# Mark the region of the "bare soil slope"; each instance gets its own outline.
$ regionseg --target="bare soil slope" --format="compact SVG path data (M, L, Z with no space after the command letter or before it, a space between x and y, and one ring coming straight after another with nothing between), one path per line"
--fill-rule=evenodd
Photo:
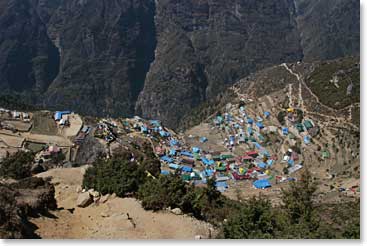
M81 185L85 167L80 168L62 169L54 169L38 175L44 177L51 176L56 190L55 196L58 203L59 210L52 213L56 218L47 218L45 217L32 219L32 222L39 228L35 231L43 238L56 239L56 238L71 239L81 239L85 238L92 239L194 239L196 235L201 235L208 238L210 225L187 216L175 215L167 211L157 212L145 211L137 200L130 198L124 198L112 197L105 203L97 205L93 204L86 208L75 207L78 194L76 191ZM128 216L129 216L136 225L135 229L131 220L127 220Z

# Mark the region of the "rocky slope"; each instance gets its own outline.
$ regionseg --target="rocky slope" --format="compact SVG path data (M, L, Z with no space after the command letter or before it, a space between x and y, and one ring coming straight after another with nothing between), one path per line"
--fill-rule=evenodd
M166 0L154 1L132 0L67 0L0 0L0 86L3 94L15 93L22 95L21 99L26 102L45 106L50 109L62 109L69 108L84 114L95 115L129 116L136 114L151 118L158 118L171 127L176 127L182 116L201 103L213 97L240 78L260 69L284 62L293 62L304 58L308 60L332 58L359 53L359 6L356 0L321 1L285 0L274 2L249 0L223 1L192 0L188 1Z
M0 238L7 239L38 238L34 231L36 229L33 224L28 221L28 217L31 216L47 215L49 209L54 210L57 206L55 198L54 199L55 191L54 186L47 181L40 178L31 177L19 181L15 181L10 183L1 181L0 186Z
M231 87L221 93L216 97L204 103L197 107L190 113L185 114L180 122L178 129L184 130L201 123L222 110L227 103L237 103L243 95L247 95L254 99L261 97L268 96L275 92L283 91L284 94L288 93L289 87L291 86L296 101L300 103L303 102L305 107L316 113L324 113L334 117L345 117L353 124L359 125L360 95L360 69L359 56L352 56L343 58L325 61L307 62L302 62L287 64L282 64L266 68L251 74L239 80ZM347 92L350 85L350 93ZM335 78L337 83L332 82Z

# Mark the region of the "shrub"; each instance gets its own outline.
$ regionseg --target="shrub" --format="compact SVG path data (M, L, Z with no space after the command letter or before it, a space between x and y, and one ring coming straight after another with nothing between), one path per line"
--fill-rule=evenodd
M171 174L167 176L161 176L157 179L150 179L144 184L139 188L138 194L138 198L142 201L142 205L144 209L154 210L158 210L163 209L169 207L180 207L182 198L186 193L186 186L183 180L179 176L174 174Z
M19 151L14 154L9 156L8 156L0 162L0 176L16 179L21 179L32 176L31 175L31 168L33 163L34 157L34 155L30 152Z
M257 198L254 197L248 201L243 204L237 213L231 214L227 222L223 226L223 237L230 239L255 239L274 238L277 228L277 222L275 218L272 213L272 209L270 201L262 198L261 197Z
M97 160L93 167L87 169L83 181L83 187L88 189L92 188L104 194L111 193L116 193L116 195L122 197L129 193L133 193L138 191L139 185L144 183L147 175L141 167L135 162L130 160L131 156L124 154L106 160L100 159Z
M286 115L286 111L280 111L277 116L277 118L280 124L283 125L285 124L285 119L284 119Z

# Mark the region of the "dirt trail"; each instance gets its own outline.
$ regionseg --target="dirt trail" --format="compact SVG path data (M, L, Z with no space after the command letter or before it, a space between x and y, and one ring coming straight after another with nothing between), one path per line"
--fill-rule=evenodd
M317 95L314 94L304 81L302 77L298 74L288 67L286 63L284 63L279 66L282 66L290 73L295 76L299 82L299 89L298 93L299 93L298 97L299 103L299 107L305 112L311 114L317 115L328 118L333 118L338 120L339 121L344 121L344 118L340 117L332 117L328 115L322 114L320 113L310 112L304 107L302 95L302 86L307 89L308 92L314 97L318 104L319 104L326 108L332 112L337 113L335 112L341 111L345 109L349 109L351 111L352 107L359 104L353 104L339 110L334 109L321 103ZM354 124L350 122L344 122L358 131L359 127ZM349 116L349 121L353 120L352 119L351 112ZM290 104L291 106L291 102L290 100ZM291 92L291 87L290 90Z
M194 239L196 234L208 237L210 225L188 216L180 215L175 215L167 211L157 212L145 211L137 200L130 198L110 198L106 203L98 205L93 204L86 208L80 208L76 207L76 202L78 194L75 190L81 185L83 175L85 168L58 169L54 169L44 173L39 174L40 177L46 177L51 176L56 190L55 194L59 208L65 208L51 213L56 218L48 218L44 217L32 219L31 222L35 224L38 228L36 232L43 238L56 239L56 238L77 239ZM136 228L127 217L127 212L136 224Z

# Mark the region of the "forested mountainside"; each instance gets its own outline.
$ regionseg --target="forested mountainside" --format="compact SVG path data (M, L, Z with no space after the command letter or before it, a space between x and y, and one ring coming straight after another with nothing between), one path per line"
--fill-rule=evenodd
M183 115L207 100L214 97L228 86L255 71L284 62L326 59L359 54L359 0L314 0L310 1L296 0L267 1L263 0L245 0L225 1L191 0L187 1L169 0L152 1L148 0L0 0L0 86L2 95L17 94L22 101L51 109L69 109L88 115L130 116L136 114L146 117L160 119L168 126L175 128Z

